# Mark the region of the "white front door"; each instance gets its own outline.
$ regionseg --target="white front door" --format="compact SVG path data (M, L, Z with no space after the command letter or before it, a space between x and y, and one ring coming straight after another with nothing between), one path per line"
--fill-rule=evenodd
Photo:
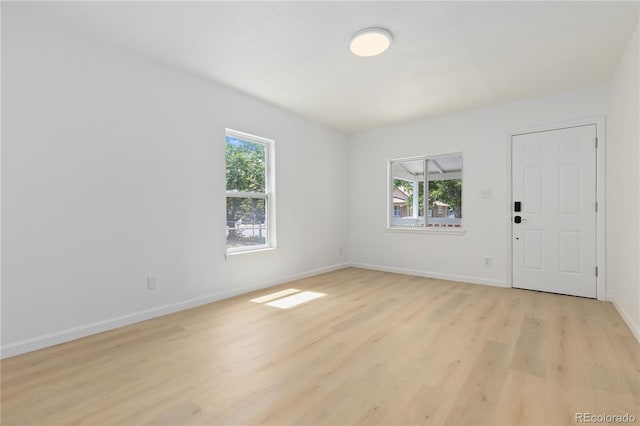
M596 294L596 125L574 127L512 136L512 207L513 287L594 298Z

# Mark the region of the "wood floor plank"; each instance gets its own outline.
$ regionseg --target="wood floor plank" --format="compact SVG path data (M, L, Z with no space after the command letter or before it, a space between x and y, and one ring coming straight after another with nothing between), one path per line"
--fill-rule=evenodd
M609 341L612 349L618 359L620 368L627 381L629 388L640 406L640 346L637 345L634 337L615 334L608 334Z
M352 268L348 268L239 296L8 359L1 360L1 420L3 425L188 425L277 425L300 424L318 425L477 424L574 424L575 412L621 414L630 413L639 416L640 347L611 305L605 302L523 290L499 288ZM292 288L322 293L326 296L286 309L280 309L250 300Z
M507 345L491 341L487 341L474 366L461 389L447 419L444 424L493 424L499 400L509 369L511 351Z
M515 370L545 378L547 360L546 356L547 344L547 326L546 321L536 318L526 316L523 320L519 336L516 345L511 366Z
M510 369L508 373L497 406L495 418L495 424L508 425L533 425L531 426L551 424L551 417L549 413L548 396L545 379L537 376L524 373L516 370Z

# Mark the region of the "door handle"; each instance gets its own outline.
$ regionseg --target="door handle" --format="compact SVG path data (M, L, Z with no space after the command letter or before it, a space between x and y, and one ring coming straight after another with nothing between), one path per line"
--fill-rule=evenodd
M514 221L516 224L525 223L527 222L527 219L523 218L520 216L515 216L514 219Z

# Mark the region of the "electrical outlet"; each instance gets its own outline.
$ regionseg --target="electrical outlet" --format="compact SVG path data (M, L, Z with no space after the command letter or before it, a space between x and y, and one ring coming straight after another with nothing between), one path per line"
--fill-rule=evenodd
M484 266L487 267L491 267L492 265L492 258L490 257L485 257L484 260Z
M152 290L157 288L157 278L154 276L148 276L147 279L147 285L149 290Z
M480 197L483 199L489 199L492 197L492 193L491 189L482 189L481 192Z

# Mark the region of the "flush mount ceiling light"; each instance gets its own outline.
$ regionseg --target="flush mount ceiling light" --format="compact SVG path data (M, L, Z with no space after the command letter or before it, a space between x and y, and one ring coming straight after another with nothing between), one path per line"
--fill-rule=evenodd
M392 40L392 36L389 31L381 28L368 28L360 31L353 35L350 42L350 49L356 56L369 57L379 55L388 49Z

